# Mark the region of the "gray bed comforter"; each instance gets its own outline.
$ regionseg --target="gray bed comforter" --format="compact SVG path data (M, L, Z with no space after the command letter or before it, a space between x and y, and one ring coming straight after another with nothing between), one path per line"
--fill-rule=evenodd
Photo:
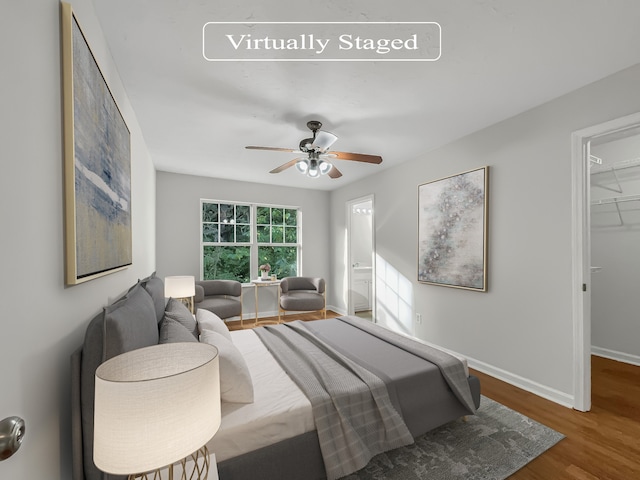
M476 413L476 406L473 399L463 364L459 359L443 351L416 341L410 338L379 326L355 316L347 317L338 317L337 320L347 323L381 339L416 356L424 359L434 364L439 368L442 375L454 394L467 409L470 414Z
M254 330L272 354L307 396L311 403L328 480L340 478L364 467L373 456L384 451L413 443L413 437L389 398L386 386L381 379L337 351L311 332L301 320Z

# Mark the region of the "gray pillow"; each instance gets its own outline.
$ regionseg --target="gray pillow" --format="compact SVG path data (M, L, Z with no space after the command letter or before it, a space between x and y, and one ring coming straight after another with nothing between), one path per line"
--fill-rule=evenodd
M188 329L184 327L185 326L171 318L165 317L161 323L159 337L159 344L186 342L197 342L197 340Z
M196 340L198 339L198 332L197 323L194 316L182 302L173 298L170 298L167 304L164 316L165 318L170 318L180 323L193 335Z
M151 298L141 285L137 284L120 300L104 309L103 352L103 361L126 352L158 343L158 328L155 309Z
M162 320L165 310L164 283L160 278L156 276L156 272L153 272L150 276L139 281L139 282L151 297L153 301L156 312L156 317L158 324Z

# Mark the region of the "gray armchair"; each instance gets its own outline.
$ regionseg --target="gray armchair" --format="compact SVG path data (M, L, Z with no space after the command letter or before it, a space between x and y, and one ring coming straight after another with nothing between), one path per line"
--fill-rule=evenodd
M242 319L242 283L232 280L205 280L203 281L196 281L195 292L195 307L208 310L218 315L221 319L225 319L238 316Z
M317 277L286 277L281 280L280 287L278 321L284 318L286 311L318 311L323 313L323 316L326 320L326 312L325 279Z

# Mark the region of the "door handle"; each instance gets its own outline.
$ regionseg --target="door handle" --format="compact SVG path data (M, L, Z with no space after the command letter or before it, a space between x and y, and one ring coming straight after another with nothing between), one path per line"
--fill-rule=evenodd
M19 448L25 435L25 423L23 419L16 416L8 417L0 421L0 461L5 460L14 454Z

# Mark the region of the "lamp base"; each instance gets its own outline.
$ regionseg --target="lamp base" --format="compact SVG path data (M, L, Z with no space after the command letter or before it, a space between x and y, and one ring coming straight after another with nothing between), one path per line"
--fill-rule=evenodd
M150 472L129 475L127 480L207 480L210 466L210 455L206 445L184 459L183 459L167 467L167 472L163 473L161 469ZM179 476L174 476L174 467L179 467L181 474L176 472ZM191 463L190 460L193 461L193 469L188 471L187 462Z
M193 315L195 313L194 308L194 297L183 297L181 298L176 298L176 300L178 300L182 302L189 310Z

